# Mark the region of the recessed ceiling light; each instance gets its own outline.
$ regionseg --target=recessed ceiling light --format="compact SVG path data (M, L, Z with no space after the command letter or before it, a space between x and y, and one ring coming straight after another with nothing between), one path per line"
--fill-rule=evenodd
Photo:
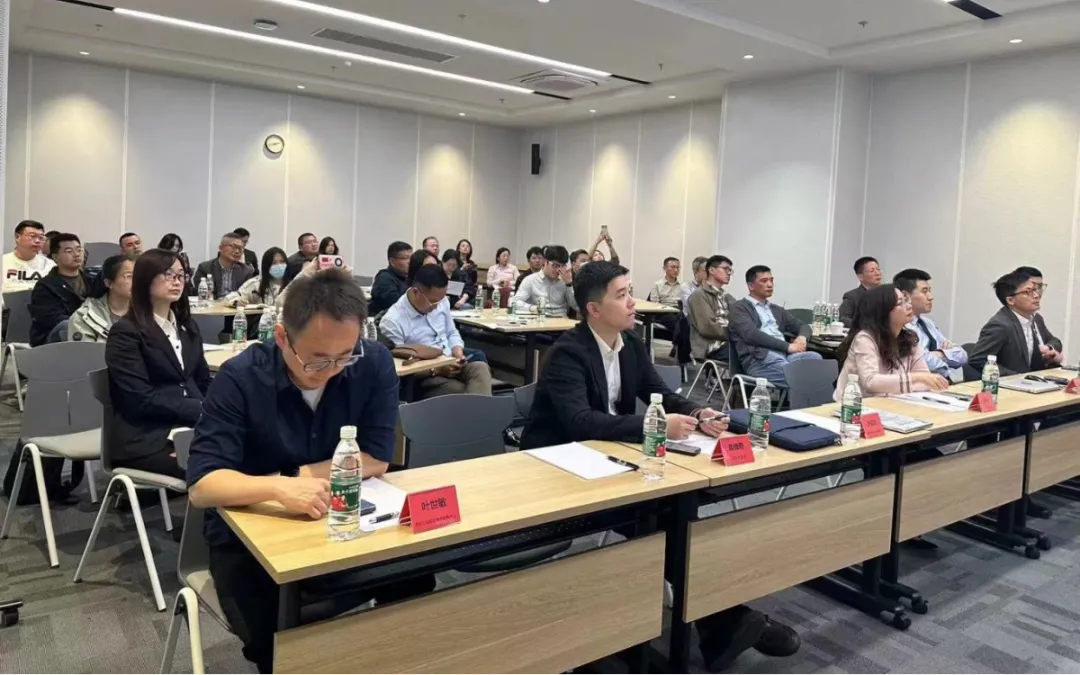
M254 27L260 30L267 31L273 31L278 28L278 24L271 20L259 19L254 21Z
M1018 44L1023 42L1023 39L1015 38L1010 40L1009 39L1010 44Z
M89 52L85 51L80 51L79 54L85 56L89 56L90 54Z
M752 60L754 57L754 55L752 54L747 54L743 56L743 59L748 60Z
M463 112L459 112L458 115L462 117L465 117L466 115L467 114Z
M297 88L301 90L307 89L306 88L306 86L304 85L297 85Z
M551 0L537 0L542 4L546 4Z
M589 112L592 114L594 114L598 111L594 109L590 109Z
M275 37L244 32L213 25L195 22L157 14L121 8L113 8L115 14L157 23L256 42L264 44L290 48L352 61L481 86L524 94L533 94L534 90L521 87L398 62Z
M611 73L504 48L443 33L424 29L409 25L303 0L264 0L296 9L319 13L340 19L353 21L391 31L404 33L465 48L488 52L505 57L532 62L547 66L571 70L577 73L604 78L610 77Z
M675 95L670 95L669 94L668 99L675 99L678 97Z

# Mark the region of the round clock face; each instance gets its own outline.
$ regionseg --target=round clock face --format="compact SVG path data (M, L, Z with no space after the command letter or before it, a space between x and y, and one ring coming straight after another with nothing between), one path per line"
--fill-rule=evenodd
M266 150L270 153L276 155L280 154L283 150L285 145L284 140L278 135L274 134L267 137L264 145Z

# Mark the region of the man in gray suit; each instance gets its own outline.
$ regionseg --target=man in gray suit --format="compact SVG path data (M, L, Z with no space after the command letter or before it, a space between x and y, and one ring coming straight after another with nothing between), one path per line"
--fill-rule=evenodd
M750 297L738 301L731 307L728 332L735 345L738 357L745 373L753 377L765 377L770 383L780 386L787 386L783 366L788 362L806 358L820 360L821 354L807 351L808 340L812 333L811 327L799 321L784 308L773 304L769 301L774 291L774 278L769 267L762 265L757 265L748 269L745 275ZM794 338L789 344L788 335Z
M1048 329L1039 311L1045 286L1041 282L1041 277L1033 277L1025 267L1000 277L994 284L995 292L1002 306L982 328L969 362L976 373L981 373L988 355L996 355L1001 375L1008 375L1055 367L1062 363L1061 342Z

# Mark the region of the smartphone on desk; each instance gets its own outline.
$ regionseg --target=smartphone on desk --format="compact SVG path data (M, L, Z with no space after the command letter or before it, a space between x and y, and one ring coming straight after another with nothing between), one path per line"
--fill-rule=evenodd
M674 441L669 440L665 442L664 446L667 451L689 456L696 456L700 454L701 450L699 447Z
M366 500L361 499L360 511L360 515L363 516L370 515L376 511L376 505Z

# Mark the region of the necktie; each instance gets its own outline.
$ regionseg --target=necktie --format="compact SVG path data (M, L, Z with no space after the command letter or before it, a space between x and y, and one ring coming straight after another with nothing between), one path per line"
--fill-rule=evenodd
M1041 369L1044 365L1039 346L1039 338L1036 325L1034 320L1031 321L1032 345L1031 364L1036 369Z
M938 350L938 345L936 340L922 317L918 317L917 323L929 340L927 350L930 352Z

